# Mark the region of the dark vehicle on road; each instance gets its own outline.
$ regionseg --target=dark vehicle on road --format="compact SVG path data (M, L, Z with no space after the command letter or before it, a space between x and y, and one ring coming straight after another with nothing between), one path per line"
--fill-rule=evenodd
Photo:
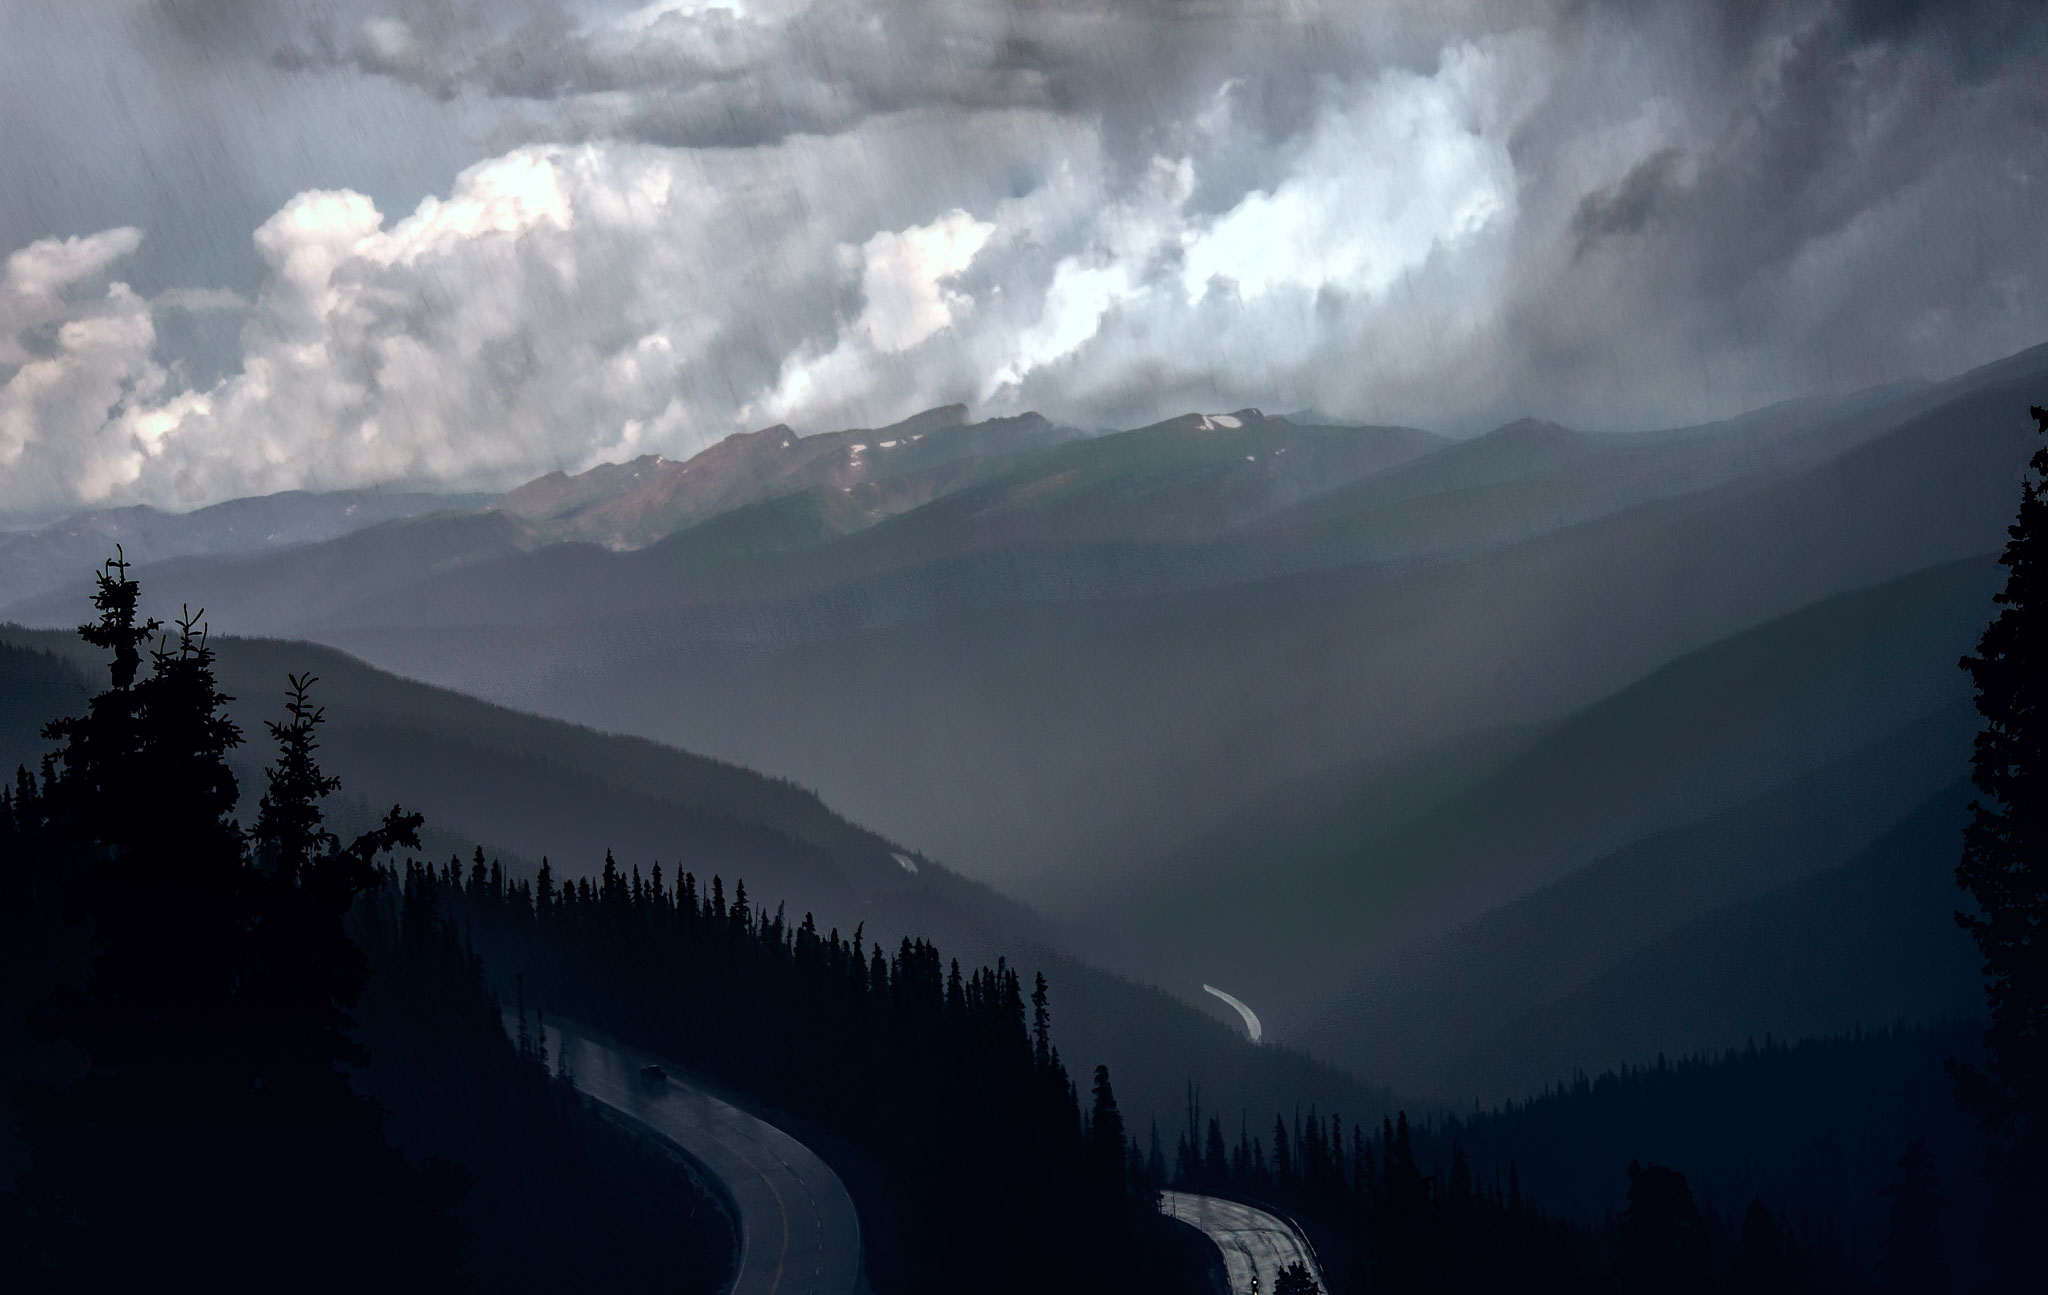
M640 1080L649 1087L660 1086L666 1084L668 1077L664 1069L658 1065L649 1064L640 1070Z

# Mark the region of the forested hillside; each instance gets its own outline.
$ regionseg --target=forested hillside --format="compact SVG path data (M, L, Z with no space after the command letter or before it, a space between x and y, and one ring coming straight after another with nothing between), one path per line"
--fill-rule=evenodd
M551 1290L577 1280L666 1281L710 1293L735 1250L734 1230L696 1173L601 1120L507 1041L480 968L430 907L380 899L379 857L418 844L419 817L396 808L348 843L325 828L320 803L335 785L316 763L318 713L303 676L287 681L268 727L275 751L249 831L235 817L241 791L226 757L245 737L223 710L211 646L189 619L170 627L138 615L136 584L110 562L83 636L108 655L105 686L48 719L49 756L0 789L0 1005L0 1077L19 1116L0 1143L0 1236L12 1289L128 1289L203 1270L217 1288L358 1291L395 1273L413 1288ZM670 1239L662 1254L628 1240L652 1228Z
M806 1132L842 1167L873 1237L867 1263L882 1290L1184 1289L1202 1280L1203 1251L1147 1204L1160 1185L1245 1196L1296 1212L1348 1291L1500 1288L1853 1290L1998 1273L2030 1186L2024 1160L1981 1156L2005 1145L2014 1044L1971 1023L1865 1032L1631 1065L1487 1110L1392 1113L1386 1094L1342 1087L1351 1122L1298 1085L1268 1126L1252 1098L1198 1086L1198 1054L1180 1050L1185 1121L1169 1154L1155 1115L1128 1127L1107 1065L1079 1084L1054 1042L1051 986L1005 956L965 969L923 936L880 941L791 911L782 888L903 922L952 897L980 939L1014 938L997 904L791 788L718 763L513 715L334 660L365 709L372 795L405 783L484 815L506 794L604 811L597 826L663 823L684 837L673 864L512 867L485 852L423 865L420 815L395 806L346 842L325 825L338 780L320 761L329 722L309 674L288 674L253 808L229 756L243 745L219 650L189 612L169 627L143 616L137 584L109 562L83 637L107 662L91 667L44 635L0 659L15 679L0 738L52 750L0 795L13 968L6 1039L27 1157L4 1218L32 1285L124 1264L115 1237L185 1254L256 1209L272 1230L227 1270L231 1287L367 1225L381 1240L305 1283L359 1285L364 1264L399 1263L443 1286L545 1289L581 1267L576 1247L597 1239L618 1279L714 1287L734 1244L718 1194L688 1165L594 1115L525 1029L529 1004L672 1056ZM1929 862L1954 838L1963 790L1951 781L1839 863L1763 858L1704 897L1682 885L1685 855L1601 863L1568 886L1618 885L1664 915L1662 932L1589 959L1510 1026L1583 1056L1603 1026L1623 1053L1650 1045L1627 1027L1732 1030L1790 999L1853 1017L1898 994L1928 1017L1968 998L1967 967L1927 934L1955 894ZM1818 607L1684 661L1533 743L1628 766L1628 735L1688 727L1669 715L1727 713L1713 688L1752 678L1793 642L1832 662L1815 680L1789 682L1834 760L1810 778L1906 788L1956 725L1941 688L1870 740L1868 695L1909 696L1921 653L1840 645L1945 634L1952 604L1983 597L1981 570L1964 564ZM2031 606L2025 512L2006 556L2005 613L1973 657L1980 713L1998 722L1987 671L2032 650L2010 628ZM1510 961L1544 924L1504 908L1471 937ZM680 1203L687 1223L658 1261L633 1240ZM399 722L464 739L394 760ZM1318 1077L1305 1059L1261 1051L1259 1082ZM1770 792L1743 805L1720 848L1769 826ZM1980 886L1979 949L1993 949L2004 899ZM564 1234L554 1195L579 1182L588 1225ZM178 1194L169 1189L196 1135L215 1159ZM252 679L300 645L239 644ZM1160 999L1122 1024L1172 1032L1179 1011ZM743 871L757 862L774 878L775 907L750 899ZM2010 815L2027 808L1986 774L1980 737L1978 787ZM1492 1042L1505 1066L1541 1051L1528 1037ZM1954 1073L1968 1076L1979 1129L1954 1104ZM73 711L28 737L30 707ZM502 1023L509 980L518 1042Z
M1174 1234L1127 1185L1129 1151L1108 1067L1079 1064L1073 1077L1052 1038L1048 981L1003 963L967 970L926 941L903 939L888 954L876 943L752 901L739 878L728 893L722 878L620 871L608 857L600 876L561 884L547 871L533 885L510 881L478 858L468 866L409 869L402 882L410 902L445 903L501 978L514 975L535 1004L697 1067L750 1100L790 1114L842 1162L867 1229L874 1279L887 1290L1033 1291L1079 1283L1090 1289L1179 1291L1193 1278Z
M209 640L230 716L251 733L273 714L285 672L313 672L326 710L320 759L343 783L328 805L337 831L362 830L394 801L422 811L421 841L435 859L484 847L506 875L531 883L544 859L558 881L595 877L609 849L623 867L746 877L751 891L849 932L857 925L892 947L905 936L938 942L970 965L1002 959L1043 970L1059 988L1064 1045L1113 1067L1127 1110L1171 1111L1190 1075L1220 1097L1265 1106L1300 1096L1357 1110L1391 1101L1382 1087L1290 1051L1249 1046L1240 1027L1216 1021L1157 989L1103 973L1053 946L1041 918L841 817L801 787L644 740L619 737L515 712L393 677L318 645L217 636ZM36 735L49 716L81 709L105 671L72 635L11 630L0 636L0 760L33 767L48 744ZM241 816L254 818L263 757L245 746L225 756L242 781Z
M510 514L411 521L252 563L196 562L165 571L223 624L311 635L368 660L528 710L661 740L814 788L833 810L874 831L796 838L833 853L829 869L750 844L756 886L990 959L990 908L1036 943L1063 948L1169 991L1206 1012L1205 982L1233 991L1262 1014L1271 1036L1455 1103L1555 1076L1556 1056L1465 1061L1497 1047L1509 1004L1558 1004L1687 925L1845 863L1953 779L1965 682L1953 670L1990 587L1991 557L2028 432L2018 413L2047 363L2039 348L1943 382L1801 401L1699 428L1600 436L1536 422L1453 443L1396 428L1316 427L1256 415L1198 416L1048 446L935 423L916 434L837 439L817 464L863 445L860 481L892 480L891 456L943 454L964 433L960 461L985 467L928 500L849 528L829 498L838 487L715 465L780 467L773 437L706 452L704 472L733 483L704 495L696 524L631 551L551 541ZM540 857L675 864L685 837L654 802L698 774L603 774L596 782L572 737L517 738L514 751L458 749L396 710L381 732L334 735L365 794L387 770L449 791L437 852L481 839L529 874ZM636 496L649 484L625 473L551 484L528 510L541 520ZM1525 976L1508 949L1467 933L1515 924L1572 956ZM819 819L793 800L736 814L785 834ZM1741 1041L1707 1011L1672 1049L1720 1048ZM567 805L602 804L609 835L588 832ZM1137 1090L1168 1100L1172 1082L1120 1066ZM1872 997L1870 1026L1920 1006ZM1076 985L1076 1026L1088 1029L1093 990ZM341 682L354 668L325 657L318 672ZM956 883L989 882L1017 908Z

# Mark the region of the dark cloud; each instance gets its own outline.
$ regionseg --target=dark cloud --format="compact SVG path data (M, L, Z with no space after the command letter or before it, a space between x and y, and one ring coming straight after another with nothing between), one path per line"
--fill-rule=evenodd
M0 60L0 168L0 251L132 225L148 236L109 268L137 288L110 313L97 280L16 311L15 353L47 357L64 320L89 320L108 340L77 363L78 420L160 439L122 459L129 491L220 493L293 470L335 485L394 471L492 480L641 447L680 453L747 420L872 423L960 398L994 412L1030 405L1085 423L1133 422L1192 406L1298 406L1465 431L1526 413L1618 429L1707 417L1801 393L1957 370L2048 335L2048 253L2037 224L2048 176L2048 6L2005 0L1902 3L1798 0L1397 0L1371 5L1315 0L677 0L157 0L115 32L81 9L40 7ZM250 308L200 320L164 291L233 288ZM277 463L243 451L287 421L300 449ZM37 481L103 482L105 464L66 458ZM290 382L236 382L242 366L311 363ZM332 263L347 308L293 276ZM186 363L178 347L223 350L217 364Z
M296 23L293 11L275 0L153 0L146 8L147 15L160 25L160 29L198 49L227 50L263 49Z
M1864 297L1873 287L1913 279L1912 267L1939 258L1975 281L2041 273L2039 254L2001 233L2033 193L2045 151L2039 128L2048 68L2048 11L2004 3L1728 6L1708 74L1684 86L1686 139L1645 156L1618 182L1586 194L1571 224L1583 253L1606 235L1655 233L1649 240L1613 248L1645 278L1642 298L1618 297L1615 305L1683 302L1698 321L1784 349L1795 366L1803 339L1771 335L1770 317L1795 317L1834 295ZM1837 268L1816 283L1806 265L1824 257L1838 259ZM1888 314L1910 329L1912 303L1894 301ZM1996 32L2003 51L1993 63L1984 35ZM1872 353L1895 365L1904 358L1888 346ZM1858 331L1886 326L1878 315Z
M1676 173L1685 154L1677 147L1668 147L1656 151L1635 166L1619 183L1588 194L1581 201L1571 223L1581 254L1595 241L1605 236L1634 234L1641 231L1674 196Z

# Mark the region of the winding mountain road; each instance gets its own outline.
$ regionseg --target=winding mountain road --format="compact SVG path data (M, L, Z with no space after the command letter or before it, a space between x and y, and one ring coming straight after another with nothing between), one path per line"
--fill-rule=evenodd
M1170 1190L1161 1194L1160 1212L1198 1228L1222 1250L1232 1295L1272 1295L1280 1272L1297 1261L1305 1265L1323 1290L1329 1290L1316 1258L1305 1238L1287 1221L1274 1214L1233 1200Z
M1262 1025L1257 1015L1247 1004L1228 992L1203 982L1201 987L1207 993L1219 999L1237 1011L1244 1022L1250 1042L1257 1044L1262 1040Z
M739 1209L741 1238L737 1272L724 1295L850 1295L863 1288L859 1223L851 1199L835 1173L810 1150L779 1129L674 1077L653 1081L642 1078L643 1068L659 1060L631 1049L608 1045L550 1025L546 1032L551 1057L564 1057L577 1089L676 1144L718 1178Z

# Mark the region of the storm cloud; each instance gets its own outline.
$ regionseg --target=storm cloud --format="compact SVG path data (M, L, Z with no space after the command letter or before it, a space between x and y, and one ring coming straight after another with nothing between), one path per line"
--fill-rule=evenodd
M3 60L10 118L30 123L0 140L13 191L0 206L0 515L26 518L111 500L187 506L272 489L411 481L482 487L654 450L678 456L748 425L869 426L956 399L990 415L1032 408L1085 425L1126 425L1188 408L1299 407L1464 432L1526 414L1620 430L1694 421L1801 394L1951 372L2043 340L2048 251L2039 223L2048 155L2048 19L2032 4L1379 4L877 0L568 6L550 1L154 0L87 15L35 5Z

